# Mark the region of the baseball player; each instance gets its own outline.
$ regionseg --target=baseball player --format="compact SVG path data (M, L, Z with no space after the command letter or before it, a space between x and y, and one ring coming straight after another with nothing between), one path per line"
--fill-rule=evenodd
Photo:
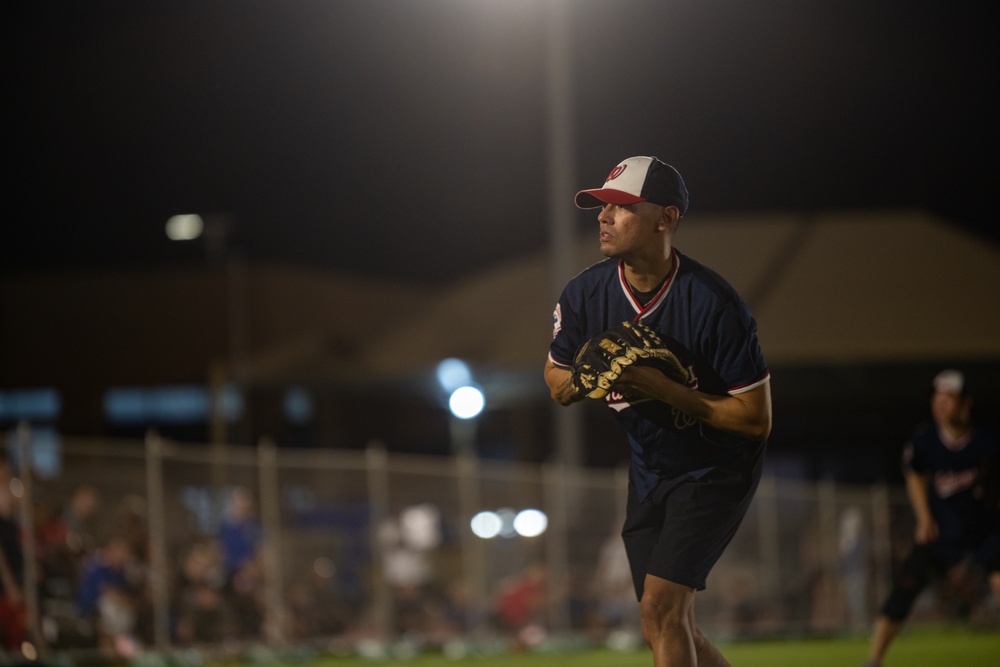
M653 365L629 364L602 398L623 427L631 450L627 513L622 533L639 604L643 636L653 650L654 665L730 665L695 626L693 606L695 592L705 588L707 576L737 530L756 490L771 422L770 375L757 339L755 322L745 302L721 276L673 247L678 222L688 209L688 192L680 173L656 157L639 156L626 159L613 168L602 187L578 192L574 201L579 208L598 208L600 250L608 258L584 270L566 285L555 308L553 337L544 373L553 400L565 406L587 397L573 361L589 339L623 322L643 323L655 332L685 370L679 382Z
M971 554L985 569L994 596L1000 601L1000 516L994 479L988 479L1000 457L1000 442L993 433L973 426L971 415L972 399L961 372L950 369L938 374L933 381L930 404L932 420L917 427L904 448L903 461L906 490L916 519L913 548L900 567L891 591L876 621L866 667L878 667L911 610L917 597L933 578L940 578Z

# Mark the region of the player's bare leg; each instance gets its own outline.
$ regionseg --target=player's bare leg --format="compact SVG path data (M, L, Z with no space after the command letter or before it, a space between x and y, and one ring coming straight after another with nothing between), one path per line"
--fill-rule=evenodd
M730 667L730 664L695 626L694 611L694 589L651 575L646 575L640 608L643 636L652 649L655 667Z
M988 583L994 597L999 604L1000 602L1000 571L996 571L988 574Z
M995 623L997 610L1000 609L1000 571L995 571L987 573L987 581L989 593L984 599L980 600L981 610L980 610L983 615L983 619L991 623Z
M898 634L902 624L885 616L879 616L875 623L872 640L867 662L865 663L865 667L878 667L881 663L889 646Z

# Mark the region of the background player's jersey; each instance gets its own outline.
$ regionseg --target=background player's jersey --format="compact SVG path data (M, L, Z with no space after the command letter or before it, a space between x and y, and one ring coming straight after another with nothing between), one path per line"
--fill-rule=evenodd
M989 511L984 503L974 495L984 463L995 461L1000 454L1000 441L989 431L976 428L958 443L945 444L935 424L928 422L917 427L904 448L903 459L904 468L917 472L927 478L928 498L932 513L940 529L942 542L960 541L971 537L986 526L996 526L998 518L996 511Z
M672 270L661 289L644 307L626 282L623 263L610 258L586 269L567 284L554 311L554 331L548 359L557 366L570 368L579 345L622 321L642 321L660 334L666 346L674 352L691 373L691 386L703 392L717 395L736 394L757 387L768 379L769 373L757 339L755 322L746 304L721 276L674 249ZM715 429L657 401L636 401L611 391L605 399L625 428L631 448L632 476L641 500L648 496L660 480L690 473L699 475L750 447L760 446L746 438Z

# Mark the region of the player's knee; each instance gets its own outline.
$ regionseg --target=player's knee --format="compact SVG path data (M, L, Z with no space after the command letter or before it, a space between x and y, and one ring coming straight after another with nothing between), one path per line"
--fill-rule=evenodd
M883 615L895 622L902 622L907 618L917 597L927 582L914 577L903 577L897 581L881 610Z
M701 632L697 627L692 627L691 630L696 651L700 653L709 647L712 646L710 641Z
M1000 569L997 569L988 573L987 580L989 587L993 595L1000 601Z
M892 621L901 622L907 618L917 597L929 583L932 576L939 576L941 572L941 565L926 548L916 547L902 565L899 572L894 581L892 589L888 598L882 606L881 613Z
M643 634L647 642L658 636L687 630L688 622L688 615L684 606L666 596L644 595L640 605L640 615Z

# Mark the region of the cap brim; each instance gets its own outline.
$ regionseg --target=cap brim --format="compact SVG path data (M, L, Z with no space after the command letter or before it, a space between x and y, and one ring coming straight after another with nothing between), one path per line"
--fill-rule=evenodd
M577 207L583 209L597 208L609 203L617 205L622 205L638 203L646 200L641 197L622 191L609 188L599 188L597 189L582 190L575 195L574 202Z

